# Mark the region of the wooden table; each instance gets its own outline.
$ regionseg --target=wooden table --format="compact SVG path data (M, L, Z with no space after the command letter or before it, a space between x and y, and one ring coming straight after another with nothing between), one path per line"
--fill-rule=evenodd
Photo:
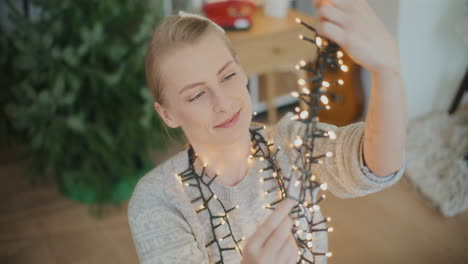
M312 25L316 24L315 19L308 15L289 8L287 17L280 19L269 17L264 15L263 8L258 7L253 17L253 26L247 31L238 31L228 32L227 35L232 42L234 47L238 54L241 64L248 75L259 74L266 74L267 102L268 122L273 125L277 120L275 84L273 77L273 72L278 71L295 69L293 68L300 60L313 61L318 57L312 44L297 38L301 34L308 36L312 36L311 32L301 25L295 22L296 17ZM297 71L300 78L303 75L304 71Z

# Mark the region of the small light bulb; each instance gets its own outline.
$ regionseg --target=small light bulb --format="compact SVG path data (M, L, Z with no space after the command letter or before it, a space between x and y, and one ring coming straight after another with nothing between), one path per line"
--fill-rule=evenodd
M241 206L238 205L236 205L235 208L237 209Z
M312 243L310 240L308 243L307 241L307 245L310 249L312 247Z
M296 23L301 23L301 19L299 18L297 18L295 19Z
M299 79L298 82L299 85L305 85L306 83L307 82L303 79Z
M333 229L335 228L331 227L327 229L329 233L330 232L333 232L335 230Z
M330 85L330 83L326 81L322 81L322 85L325 87L329 87Z
M297 98L299 96L298 92L294 91L295 92L291 92L291 94L292 96Z
M322 44L322 39L320 37L316 37L316 44L320 47Z
M273 172L272 175L273 177L277 177L277 172Z
M311 240L312 238L312 233L307 233L306 238L306 239Z
M214 199L218 199L217 195L214 195L213 197Z
M303 119L306 119L307 118L309 114L308 111L303 111L300 113L300 117Z
M294 145L297 147L299 147L303 143L301 138L298 136L297 135L297 139L294 141Z
M326 105L329 103L329 99L324 95L323 94L320 98L321 102Z
M340 58L344 56L343 52L341 51L337 51L337 57Z
M326 255L327 257L331 257L332 256L332 252L327 252Z
M302 66L305 66L306 65L306 61L304 60L302 60L298 63Z
M264 178L262 176L259 180L260 183L263 183L264 182Z
M342 59L339 59L338 62L340 65L344 65L342 64L344 63Z
M301 235L303 232L304 231L300 229L296 231L296 234Z
M328 131L329 137L331 140L337 139L336 138L336 133L335 135L334 131Z
M320 188L323 190L327 190L327 183L324 183L320 185Z
M300 34L299 37L299 39L303 40L302 39L304 38L302 34Z
M326 219L328 223L329 222L331 221L331 217L327 217Z
M331 152L327 152L326 155L328 157L332 157L333 155L333 153Z
M253 112L253 114L255 117L258 113L257 112Z
M297 187L300 183L301 182L297 180L294 185Z
M341 67L340 67L343 72L347 72L348 70L348 66L346 65L341 65Z
M306 87L302 87L304 88L302 89L305 94L310 94L310 92Z
M263 161L264 159L264 157L262 155L259 159L261 160L259 161Z

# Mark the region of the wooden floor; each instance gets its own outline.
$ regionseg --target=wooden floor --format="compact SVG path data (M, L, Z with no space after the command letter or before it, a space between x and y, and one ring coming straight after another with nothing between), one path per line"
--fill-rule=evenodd
M30 186L23 178L22 164L17 164L10 157L10 161L3 160L0 166L0 189L2 196L0 203L0 263L48 264L77 263L138 263L127 223L126 204L120 209L108 208L104 219L96 219L89 215L87 206L81 205L68 200L59 194L52 184L35 188ZM378 193L354 199L338 199L329 192L322 206L323 215L332 217L331 225L336 230L329 235L329 247L333 254L329 260L329 264L396 263L429 264L451 263L468 264L468 211L449 220L444 218L424 200L420 196L403 177L397 184ZM178 149L173 149L166 153L161 153L159 159L169 156Z

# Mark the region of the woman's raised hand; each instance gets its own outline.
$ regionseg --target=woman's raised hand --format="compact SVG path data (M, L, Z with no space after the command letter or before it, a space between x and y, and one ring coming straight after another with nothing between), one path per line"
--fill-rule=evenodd
M370 7L366 0L311 0L313 5L317 10L316 15L318 19L318 24L317 29L318 33L330 39L335 42L346 51L349 56L357 63L372 72L377 72L385 70L399 70L399 49L395 39L378 17L374 10Z
M289 212L297 202L291 199L287 198L280 202L274 211L258 228L246 241L243 251L243 257L242 264L259 264L268 263L289 264L296 263L298 258L298 250L295 239L292 234L292 220L289 216Z

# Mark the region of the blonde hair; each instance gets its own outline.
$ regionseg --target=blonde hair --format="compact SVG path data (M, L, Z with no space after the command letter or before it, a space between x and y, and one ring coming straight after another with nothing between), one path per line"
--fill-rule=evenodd
M161 60L173 50L178 48L182 45L191 44L198 40L202 36L208 32L214 32L223 40L234 59L238 62L236 53L232 46L231 42L227 37L223 29L207 18L194 14L186 13L179 10L179 13L165 17L159 24L153 32L147 49L145 59L146 81L155 101L161 105L165 105L167 103L164 97L161 80Z

